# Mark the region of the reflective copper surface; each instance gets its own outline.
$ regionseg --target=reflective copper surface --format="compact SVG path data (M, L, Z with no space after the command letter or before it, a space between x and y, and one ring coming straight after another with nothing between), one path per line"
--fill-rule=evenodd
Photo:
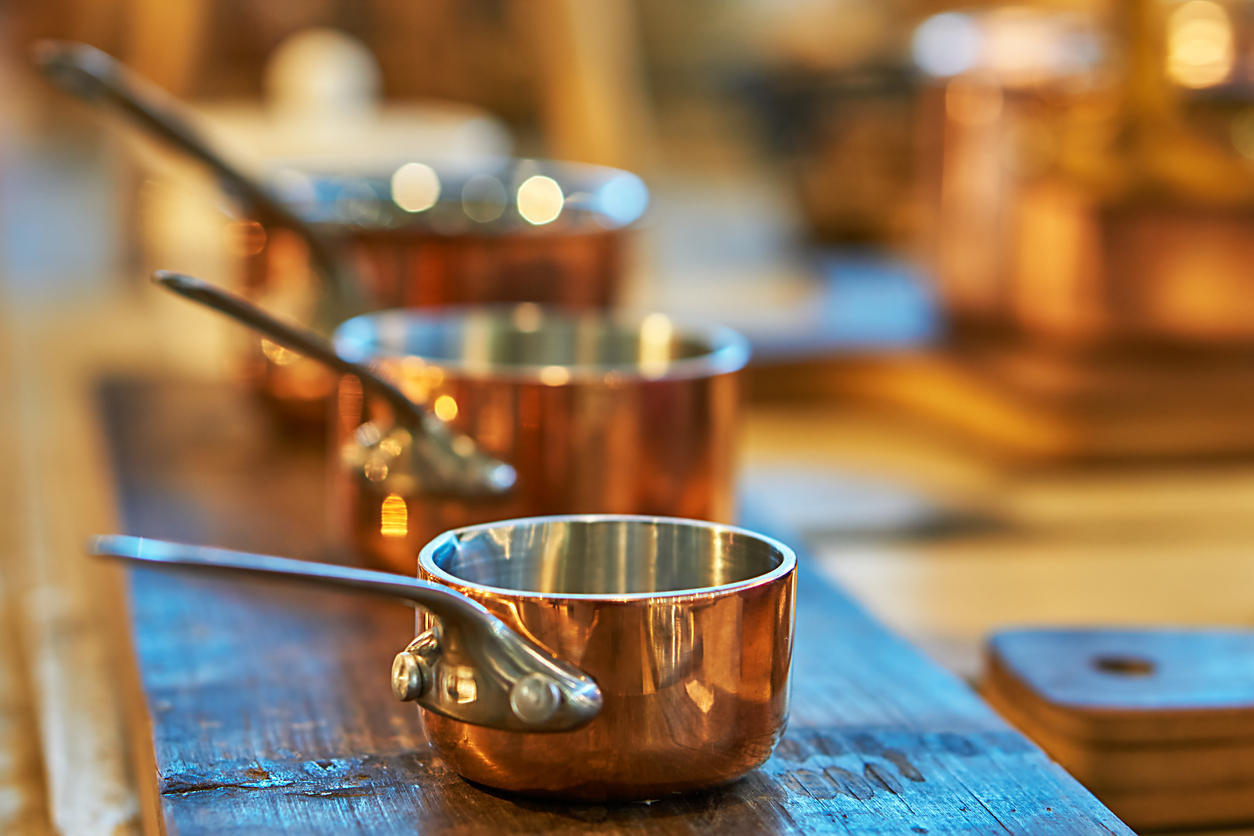
M379 403L363 398L358 382L347 376L340 385L336 441L340 468L335 503L354 544L396 572L412 573L416 551L439 532L480 522L545 514L593 513L654 514L728 522L732 513L733 447L739 397L737 372L748 359L747 343L728 328L677 323L660 314L633 316L596 313L570 314L527 304L512 307L386 312L352 319L336 331L336 350L351 360L371 360L408 395L473 439L485 453L513 466L518 474L514 490L501 498L471 500L425 492L409 459L411 439Z
M602 691L603 709L587 726L571 732L523 733L486 729L423 711L423 723L432 746L458 773L473 781L514 792L591 800L650 799L734 780L767 760L787 720L794 617L795 556L786 546L757 534L727 526L660 518L573 517L508 521L445 533L421 551L419 577L452 587L479 602L509 626L592 676ZM419 631L431 628L432 618L419 614Z
M285 169L275 176L275 185L295 212L333 245L358 285L366 309L533 301L570 309L606 308L616 300L623 273L623 248L628 226L645 210L649 192L634 174L604 167L544 161L489 158L459 165L406 163L384 177L329 175ZM321 288L306 243L293 232L243 221L235 226L230 245L244 258L246 293L261 305L304 322L313 321ZM333 393L335 376L297 356L253 349L250 373L255 385L292 415L322 420L321 399Z

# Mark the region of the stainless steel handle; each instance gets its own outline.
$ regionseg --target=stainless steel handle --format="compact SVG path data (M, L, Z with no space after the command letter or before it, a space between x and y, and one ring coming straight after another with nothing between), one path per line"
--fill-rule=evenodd
M591 677L510 629L480 604L448 588L399 575L334 565L121 535L106 535L93 538L89 548L93 554L117 558L133 563L215 572L240 572L391 598L429 611L439 619L441 629L418 638L398 657L393 669L393 687L399 697L412 700L427 709L457 720L496 729L537 732L565 731L583 726L601 710L601 692Z
M297 233L308 245L313 263L333 298L334 317L324 310L323 317L329 326L362 308L356 283L344 272L334 249L327 239L270 194L268 190L218 153L193 127L182 104L159 88L132 73L109 55L87 44L47 40L36 43L32 50L33 62L46 76L64 90L87 102L111 104L149 133L172 145L209 168L217 176L228 183L264 222L287 228Z
M455 436L441 419L410 400L394 385L366 366L340 357L330 344L314 333L284 322L244 299L196 278L168 271L157 271L153 277L157 283L180 295L223 313L263 334L276 343L325 364L338 372L357 376L364 387L388 401L398 419L413 435L410 453L414 461L412 469L423 491L429 493L449 492L464 496L492 496L508 492L515 483L516 473L513 467L483 453L469 436Z

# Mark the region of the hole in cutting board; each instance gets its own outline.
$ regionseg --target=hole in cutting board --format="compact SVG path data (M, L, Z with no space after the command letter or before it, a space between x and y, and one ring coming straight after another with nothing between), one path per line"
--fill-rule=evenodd
M1126 655L1112 655L1095 656L1091 662L1093 668L1101 672L1119 676L1149 676L1155 672L1156 665L1152 660L1141 657Z

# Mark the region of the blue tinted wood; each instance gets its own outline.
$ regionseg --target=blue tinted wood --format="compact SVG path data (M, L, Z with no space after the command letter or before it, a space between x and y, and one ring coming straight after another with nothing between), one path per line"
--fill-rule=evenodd
M1032 744L1001 721L964 685L878 625L850 600L818 577L803 553L799 581L792 721L775 755L764 768L733 785L645 805L562 805L497 795L463 782L428 751L414 708L392 700L388 677L391 656L412 637L412 613L405 608L269 583L225 582L140 571L131 574L134 638L151 719L158 788L168 829L186 836L229 833L374 834L453 833L844 833L1131 834L1114 816ZM276 442L255 406L217 388L114 382L102 394L126 533L319 559L343 558L327 548L321 447ZM745 525L779 535L750 512Z

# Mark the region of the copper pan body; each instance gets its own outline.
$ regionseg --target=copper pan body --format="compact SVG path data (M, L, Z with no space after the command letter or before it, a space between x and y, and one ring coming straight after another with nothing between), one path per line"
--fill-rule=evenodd
M663 315L573 314L527 304L510 307L384 312L350 320L337 331L336 346L343 356L374 361L412 399L429 407L486 451L517 469L517 484L507 496L485 500L426 493L406 466L408 436L394 428L384 407L364 398L352 377L342 381L336 417L336 454L340 464L333 503L353 545L393 571L412 574L416 552L440 532L488 521L541 515L599 513L660 515L729 522L733 512L734 445L739 405L739 372L749 356L745 340L727 328L673 322Z
M493 158L468 167L428 166L440 188L438 199L422 211L403 210L404 189L394 197L387 177L348 177L285 171L290 204L334 245L368 309L530 302L577 310L611 307L619 296L624 270L624 249L630 226L647 204L647 191L633 174L605 167ZM314 318L321 290L305 242L292 232L247 221L236 226L232 241L243 260L245 294L266 307L306 323ZM314 363L253 342L247 371L254 387L289 417L317 423L325 419L323 400L334 393L335 376ZM533 177L548 177L565 196L555 217L550 206L539 216L528 203L523 185ZM487 202L483 198L484 183L500 185Z
M592 516L507 521L447 533L426 546L419 555L419 577L449 586L479 602L511 627L593 676L603 693L603 709L589 724L575 731L541 734L492 730L422 711L424 727L432 747L455 771L472 781L512 792L592 801L653 799L732 781L763 764L784 730L788 714L795 599L795 556L786 546L757 534L726 526L676 519ZM431 617L418 615L419 630L431 629Z

